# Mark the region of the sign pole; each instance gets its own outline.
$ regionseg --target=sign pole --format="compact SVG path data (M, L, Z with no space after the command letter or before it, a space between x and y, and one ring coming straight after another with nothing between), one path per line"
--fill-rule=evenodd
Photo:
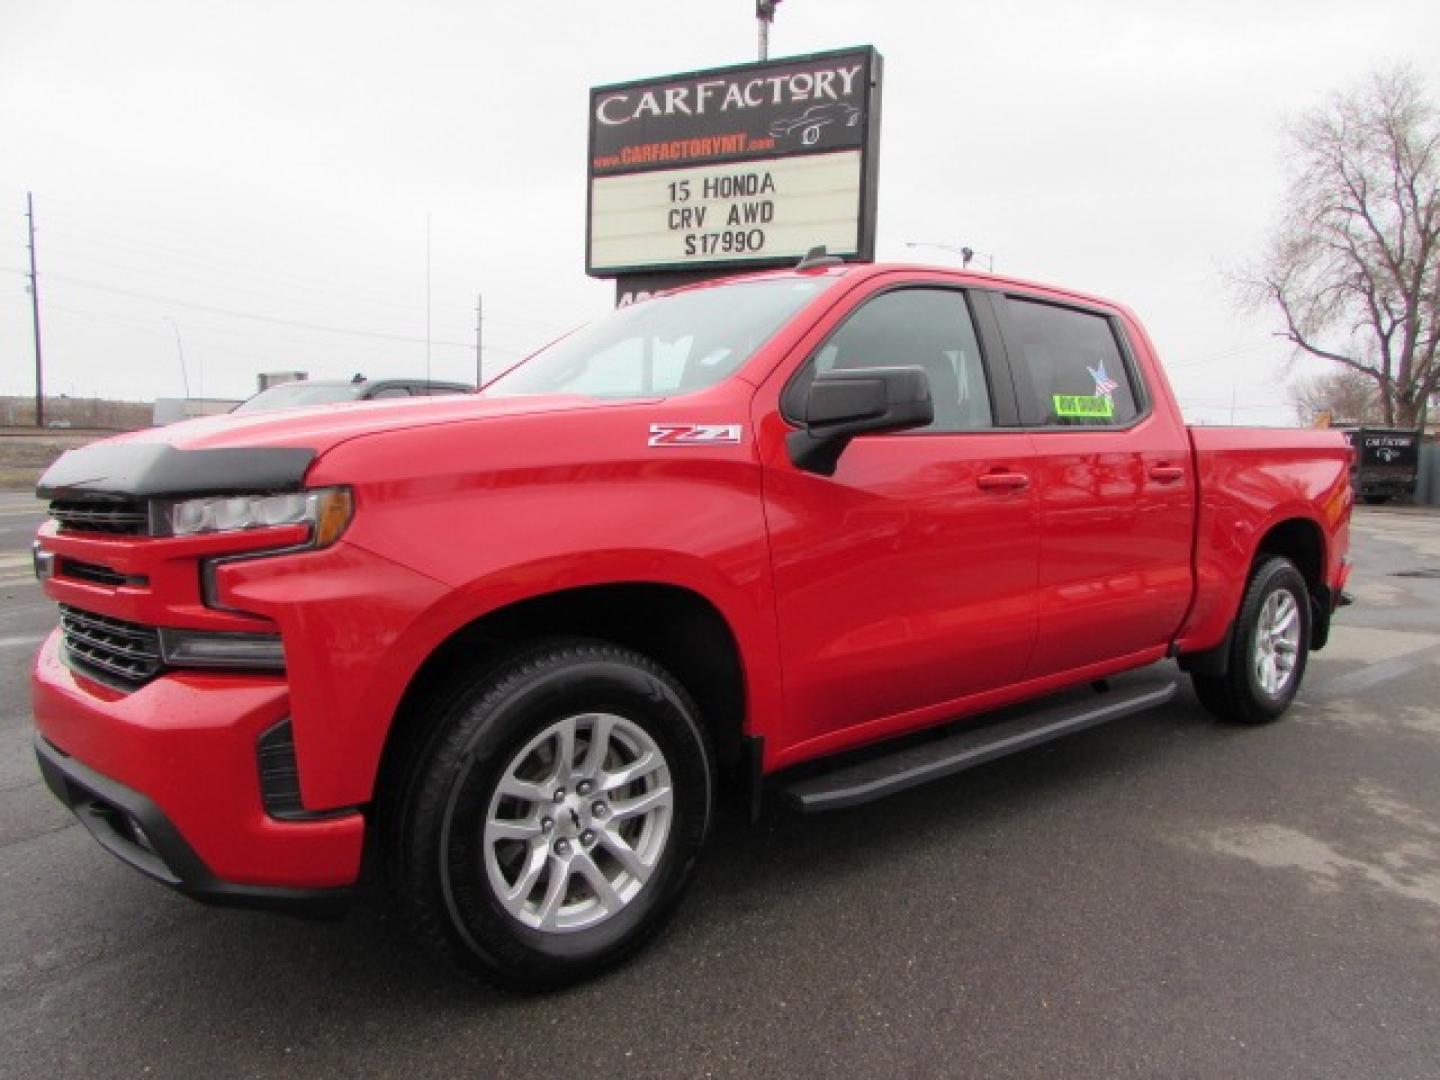
M768 60L768 47L769 27L774 19L776 7L781 0L756 0L756 15L758 26L758 60L762 62Z

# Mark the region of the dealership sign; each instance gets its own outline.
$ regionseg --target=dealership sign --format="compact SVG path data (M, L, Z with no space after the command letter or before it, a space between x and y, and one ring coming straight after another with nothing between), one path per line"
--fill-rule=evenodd
M873 48L860 48L596 88L591 91L587 273L604 277L684 270L729 270L790 264L819 244L832 254L865 260L873 258L881 59Z

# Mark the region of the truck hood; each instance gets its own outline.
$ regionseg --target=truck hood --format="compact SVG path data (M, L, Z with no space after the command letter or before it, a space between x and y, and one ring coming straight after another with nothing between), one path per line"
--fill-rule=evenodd
M351 402L254 413L229 414L192 420L122 436L119 441L162 442L180 449L206 449L226 447L305 447L320 453L352 437L425 426L580 409L616 407L616 402L578 396L485 397L480 394L416 399Z
M208 417L119 436L67 452L41 477L36 495L51 498L94 496L149 498L187 494L298 489L309 466L328 450L353 438L434 425L482 422L492 419L571 411L633 407L648 402L631 399L620 403L580 396L487 397L469 396L345 403L261 413Z

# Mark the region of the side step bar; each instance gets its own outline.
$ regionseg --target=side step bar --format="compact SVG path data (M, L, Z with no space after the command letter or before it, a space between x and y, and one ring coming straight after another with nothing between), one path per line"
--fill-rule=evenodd
M1178 686L1172 678L1149 677L1096 684L1107 689L1068 693L1062 703L1052 703L1024 713L1007 712L1006 718L963 729L957 733L791 783L783 788L792 805L802 812L811 813L859 805L1109 721L1164 705L1174 697Z

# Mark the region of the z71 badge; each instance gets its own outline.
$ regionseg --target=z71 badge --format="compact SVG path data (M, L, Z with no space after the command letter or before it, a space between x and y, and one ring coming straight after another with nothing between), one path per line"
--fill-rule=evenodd
M738 424L708 424L652 423L648 442L649 446L679 446L736 444L740 442L742 425Z

